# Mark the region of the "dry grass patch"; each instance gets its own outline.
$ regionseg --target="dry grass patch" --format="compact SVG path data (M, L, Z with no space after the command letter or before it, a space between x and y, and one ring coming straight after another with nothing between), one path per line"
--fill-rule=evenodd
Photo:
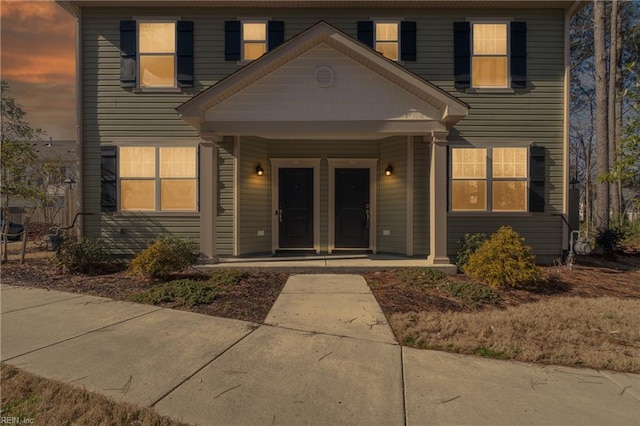
M126 403L116 402L102 396L71 385L44 379L7 365L2 365L1 369L2 389L1 404L3 417L32 420L34 424L53 424L96 425L103 424L176 426L184 424L165 417L161 417L150 408L136 406Z
M400 343L411 346L522 361L585 367L640 373L640 300L607 297L593 298L571 297L559 297L552 300L509 307L505 309L486 310L478 312L429 311L390 314L388 319Z

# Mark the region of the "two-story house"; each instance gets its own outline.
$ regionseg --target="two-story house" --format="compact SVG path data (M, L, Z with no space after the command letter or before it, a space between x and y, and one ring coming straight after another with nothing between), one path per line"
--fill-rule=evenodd
M359 251L425 257L425 264L449 265L464 233L490 233L507 224L524 236L542 263L559 258L567 245L567 230L562 220L568 209L568 24L580 1L301 1L295 0L247 1L109 1L58 0L77 20L78 139L81 147L81 211L96 214L85 218L81 230L86 237L102 236L118 253L131 254L161 234L198 238L204 258L287 252L337 253Z

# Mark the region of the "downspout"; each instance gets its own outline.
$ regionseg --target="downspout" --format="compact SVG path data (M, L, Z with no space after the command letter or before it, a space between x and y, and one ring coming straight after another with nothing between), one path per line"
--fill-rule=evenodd
M83 192L84 190L84 180L83 165L84 161L83 146L83 104L82 100L83 86L82 61L83 60L82 49L82 19L83 9L78 7L76 18L76 38L75 42L76 56L76 119L77 123L76 136L76 148L77 170L78 173L76 191L76 212L83 212L84 200ZM79 237L84 236L84 220L82 214L78 218L79 223L77 231Z

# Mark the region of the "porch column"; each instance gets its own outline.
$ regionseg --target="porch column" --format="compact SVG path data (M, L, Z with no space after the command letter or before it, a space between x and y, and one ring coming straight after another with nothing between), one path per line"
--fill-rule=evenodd
M203 262L212 262L216 260L216 240L217 174L217 143L213 140L200 143L199 172L199 195L200 217L200 254Z
M430 136L431 142L430 190L430 253L427 258L427 264L432 265L450 265L451 263L447 255L447 235L448 231L447 222L447 140L448 132L444 131L433 131Z

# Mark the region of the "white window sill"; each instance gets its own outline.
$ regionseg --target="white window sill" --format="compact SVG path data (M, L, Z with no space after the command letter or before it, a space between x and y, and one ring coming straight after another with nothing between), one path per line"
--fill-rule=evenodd
M531 217L534 215L530 212L498 212L476 211L449 211L448 214L449 217Z
M137 87L132 90L133 93L181 93L183 92L181 88L175 87Z
M468 94L511 94L515 93L515 90L511 88L470 88L466 90L467 95Z
M142 217L140 216L149 217L174 217L178 216L183 217L199 217L201 212L187 211L182 212L178 211L165 212L151 211L118 211L113 214L114 217Z

